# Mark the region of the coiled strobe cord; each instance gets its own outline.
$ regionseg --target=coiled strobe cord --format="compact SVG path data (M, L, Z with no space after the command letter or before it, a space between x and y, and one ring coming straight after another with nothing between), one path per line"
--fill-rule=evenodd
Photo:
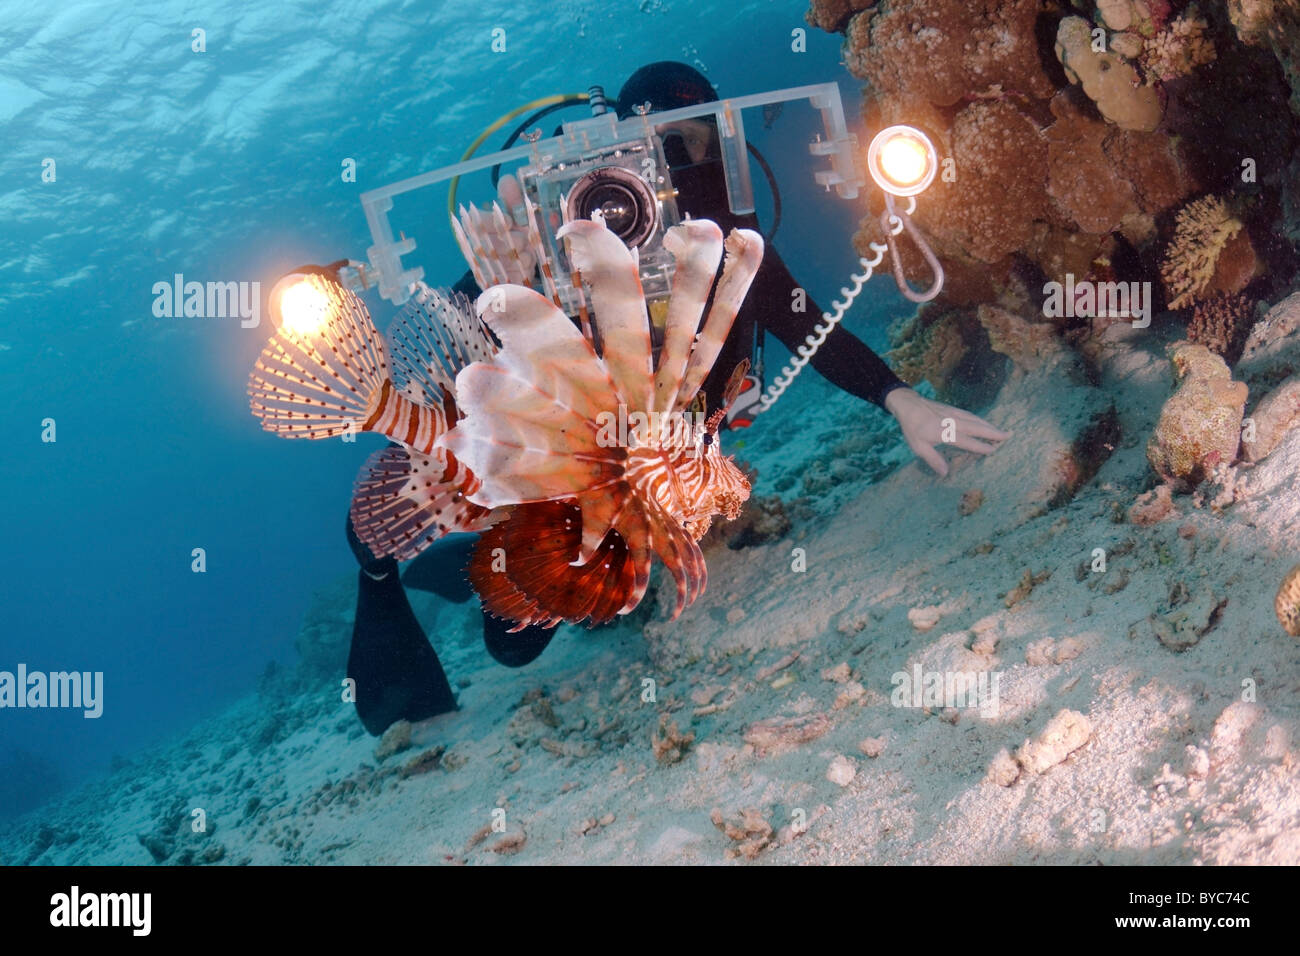
M889 248L886 243L872 242L868 246L872 254L870 258L860 257L859 262L862 273L851 273L852 288L841 287L842 300L832 300L833 311L822 313L822 321L814 326L814 333L805 337L805 343L798 346L795 354L760 400L755 415L762 414L772 407L822 346L830 333L840 322L878 266ZM890 237L899 235L904 229L903 220L897 215L890 215ZM905 215L910 215L915 209L915 197L909 197L909 203Z

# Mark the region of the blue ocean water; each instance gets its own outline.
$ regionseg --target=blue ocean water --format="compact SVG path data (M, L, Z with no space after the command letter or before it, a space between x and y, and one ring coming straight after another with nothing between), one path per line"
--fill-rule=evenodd
M107 768L111 759L177 733L249 689L270 660L292 663L294 637L314 586L355 567L342 533L352 479L374 442L284 442L262 432L248 411L244 382L270 328L245 329L236 318L156 318L153 285L173 280L261 282L263 295L287 267L363 255L370 242L358 197L362 191L456 160L475 135L502 113L527 100L602 83L611 94L642 63L675 58L702 68L724 97L829 80L839 80L851 122L856 121L857 83L837 64L838 39L805 26L805 1L639 0L506 4L376 2L7 4L0 29L0 486L5 546L0 562L0 670L103 672L102 717L65 710L0 710L0 768L22 753L32 784L11 788L0 814L40 796L42 767L69 784ZM812 182L807 148L815 119L790 107L766 129L751 123L750 136L771 162L784 193L784 220L776 244L795 273L825 308L857 263L848 243L862 208L826 195ZM464 269L444 220L436 215L418 228L417 262L431 284L451 283ZM879 349L886 320L902 307L889 282L881 279L850 315L846 325ZM483 174L462 185L461 199L487 200L491 187ZM367 301L382 327L394 310L371 292ZM807 53L792 51L791 34L806 28ZM358 180L344 183L339 168L350 157ZM190 569L196 547L205 551L206 572ZM505 52L492 51L493 30L504 30ZM771 206L758 177L759 216Z

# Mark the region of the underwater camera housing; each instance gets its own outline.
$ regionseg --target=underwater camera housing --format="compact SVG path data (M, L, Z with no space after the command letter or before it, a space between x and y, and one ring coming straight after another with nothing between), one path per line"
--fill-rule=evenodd
M579 293L572 283L568 260L563 244L555 239L554 223L603 216L606 227L637 252L642 288L649 302L668 296L674 260L662 244L667 229L680 221L662 138L656 131L622 140L618 126L599 123L584 127L579 135L571 136L567 125L558 149L515 171L524 195L537 207L542 241L561 302L570 315L576 314Z
M816 183L846 199L856 198L867 180L860 166L858 138L847 130L839 87L831 82L713 101L663 112L637 114L622 120L605 108L603 97L591 96L593 116L564 124L557 135L427 172L362 194L361 200L373 241L365 268L346 271L342 279L357 292L373 278L382 297L397 305L405 304L424 276L422 267L406 267L401 260L417 248L414 237L395 238L388 216L396 196L492 167L521 163L515 171L526 196L534 204L547 260L566 311L576 315L578 298L562 243L556 242L554 225L569 218L585 218L598 209L605 217L607 226L637 250L642 282L648 300L666 297L673 272L673 259L661 245L665 231L680 220L664 149L665 127L687 119L712 119L717 129L730 209L739 216L755 211L742 111L804 99L820 112L824 133L809 145L812 155L829 159L829 167L813 171Z

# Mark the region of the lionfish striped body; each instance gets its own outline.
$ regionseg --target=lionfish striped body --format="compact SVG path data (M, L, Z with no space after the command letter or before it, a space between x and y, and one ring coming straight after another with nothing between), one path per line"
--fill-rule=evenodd
M637 606L646 592L654 555L661 559L677 584L675 616L704 590L708 573L698 543L715 515L734 518L749 495L749 482L716 441L721 409L706 421L689 409L714 363L762 258L762 237L741 229L730 233L722 278L713 286L725 244L717 225L702 219L670 228L664 243L677 260L662 346L655 362L647 311L633 253L599 221L570 221L560 229L573 269L590 289L581 306L581 330L562 310L548 271L541 274L547 297L531 289L530 266L508 242L499 211L491 220L463 211L456 236L486 290L474 306L422 289L383 341L355 296L335 284L321 345L282 330L266 347L250 378L251 407L267 429L289 437L322 438L356 429L380 432L396 443L370 457L357 482L351 515L358 535L377 555L411 558L443 533L481 531L468 573L486 608L518 626L608 620Z

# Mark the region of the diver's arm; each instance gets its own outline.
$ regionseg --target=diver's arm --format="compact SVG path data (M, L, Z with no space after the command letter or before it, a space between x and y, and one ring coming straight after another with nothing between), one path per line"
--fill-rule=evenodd
M843 390L885 409L885 398L892 390L908 387L877 354L858 338L840 326L835 326L810 362L811 366L830 382ZM815 334L814 326L821 321L822 312L808 295L803 297L804 312L794 312L795 290L801 288L774 248L769 247L746 300L759 303L761 327L770 332L794 354L807 336Z

